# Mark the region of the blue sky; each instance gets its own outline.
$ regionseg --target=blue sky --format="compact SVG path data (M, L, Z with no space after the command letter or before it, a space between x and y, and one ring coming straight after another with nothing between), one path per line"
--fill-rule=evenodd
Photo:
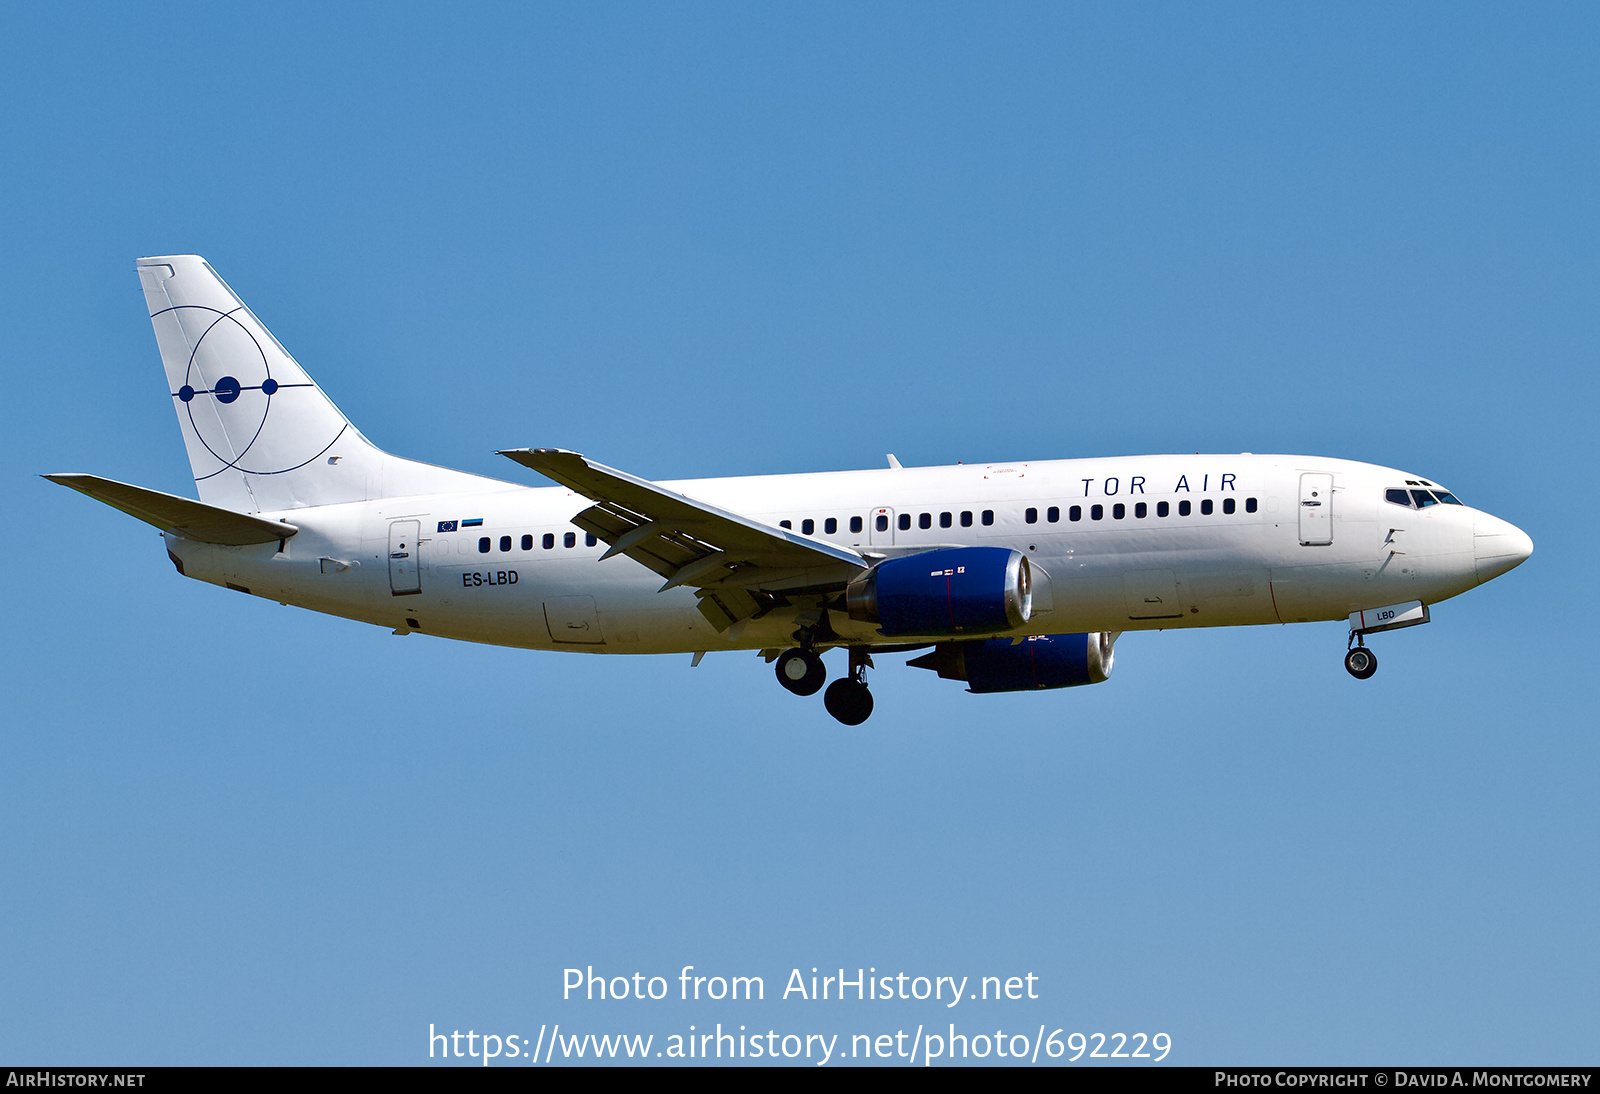
M541 1025L664 1036L721 1022L789 1032L887 1033L917 1025L1169 1033L1177 1063L1591 1063L1600 1002L1593 630L1594 442L1600 14L1590 5L1145 5L383 6L7 8L0 16L4 229L0 340L7 364L0 497L11 516L0 794L0 1060L15 1063L425 1063L428 1025L534 1037ZM1343 673L1340 624L1126 636L1104 686L982 698L882 658L874 719L851 730L783 691L751 654L629 659L536 654L407 637L182 581L149 528L34 476L72 470L193 493L131 260L178 251L204 254L369 437L393 451L514 480L530 478L494 449L557 444L652 478L943 463L1180 451L1312 452L1407 468L1528 530L1537 553L1512 575L1435 608L1432 625L1378 638L1381 672L1363 684ZM792 967L1039 977L1040 999L971 1009L775 1000ZM684 966L767 979L761 1005L561 1001L564 967L675 977Z

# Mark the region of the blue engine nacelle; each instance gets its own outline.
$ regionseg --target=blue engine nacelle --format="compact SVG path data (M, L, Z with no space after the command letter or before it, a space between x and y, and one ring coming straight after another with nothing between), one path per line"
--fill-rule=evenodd
M1031 572L1027 558L1016 550L998 547L964 547L935 550L885 561L852 582L846 591L846 606L851 619L879 624L885 636L990 633L1023 626L1032 615Z
M935 670L941 678L967 681L971 692L984 693L1060 688L1103 682L1112 673L1114 634L1107 631L1075 634L1028 637L1015 644L1009 639L940 643L932 652L907 662L911 666Z

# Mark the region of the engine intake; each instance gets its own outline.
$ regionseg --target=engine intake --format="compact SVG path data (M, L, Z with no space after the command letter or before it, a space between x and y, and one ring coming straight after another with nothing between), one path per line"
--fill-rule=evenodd
M1009 639L941 643L931 652L908 662L910 666L935 670L941 678L967 681L973 694L1060 688L1104 682L1112 672L1115 634L1111 632L1086 633L1029 637L1015 644Z
M942 635L993 632L1020 627L1029 621L1032 609L1031 572L1027 558L1018 551L997 547L963 547L936 550L884 561L851 583L846 592L846 607L852 620L879 624L883 635Z

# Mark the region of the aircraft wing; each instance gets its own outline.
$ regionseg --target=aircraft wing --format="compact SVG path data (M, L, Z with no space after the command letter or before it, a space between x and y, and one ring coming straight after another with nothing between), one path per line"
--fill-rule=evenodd
M167 532L173 532L201 542L235 546L278 541L295 535L299 529L296 525L272 521L169 494L86 474L54 474L41 477L78 491Z
M698 589L702 613L722 631L759 613L774 594L804 591L826 591L840 588L870 563L854 550L777 528L672 491L565 450L544 448L499 452L597 503L574 517L572 522L611 546L602 558L624 554L667 579L661 590L685 585Z

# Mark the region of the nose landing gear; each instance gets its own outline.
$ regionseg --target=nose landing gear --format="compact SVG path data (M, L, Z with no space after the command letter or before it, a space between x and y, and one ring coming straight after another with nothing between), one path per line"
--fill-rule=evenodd
M824 696L824 703L829 713L843 724L853 726L861 724L869 718L873 710L874 702L865 678L866 669L872 666L871 656L865 649L849 648L849 673L846 678L835 681L827 690Z
M1345 667L1350 674L1357 679L1364 680L1374 675L1377 670L1377 659L1374 653L1362 644L1350 648L1344 658ZM1358 634L1355 639L1360 642L1361 638Z
M1374 653L1365 647L1365 635L1401 629L1427 623L1430 619L1429 607L1419 599L1381 608L1365 609L1349 615L1350 635L1345 662L1346 670L1357 679L1365 680L1374 675L1377 669L1377 659Z

